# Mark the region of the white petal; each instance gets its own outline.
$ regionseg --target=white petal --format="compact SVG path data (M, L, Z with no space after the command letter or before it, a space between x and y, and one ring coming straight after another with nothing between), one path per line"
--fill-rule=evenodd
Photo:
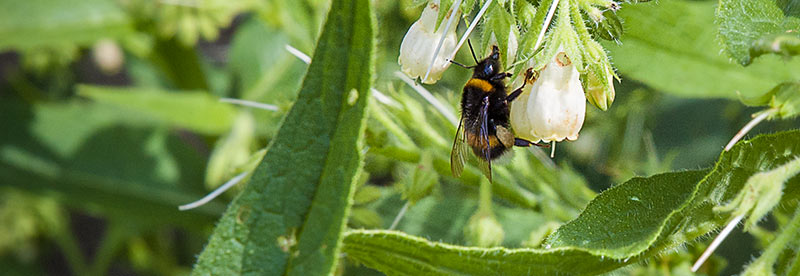
M542 141L547 142L577 139L584 120L586 102L582 86L579 79L579 74L573 64L563 65L554 60L543 69L539 77L529 91L525 91L519 98L512 103L511 112L511 124L518 137L530 140L534 142Z
M398 61L401 66L402 71L412 78L424 77L439 41L444 31L444 24L440 24L438 29L434 30L439 8L438 1L432 1L425 9L419 19L412 25L402 41ZM422 81L424 83L434 83L441 78L444 71L451 65L447 58L447 53L452 52L455 48L457 36L456 36L455 27L451 27L448 31L444 41L435 61L428 78ZM460 16L460 12L456 12L454 16Z

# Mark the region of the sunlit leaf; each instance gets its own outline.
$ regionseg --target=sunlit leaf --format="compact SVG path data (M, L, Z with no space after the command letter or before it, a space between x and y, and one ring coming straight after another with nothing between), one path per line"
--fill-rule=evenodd
M369 0L334 0L329 15L296 102L288 114L262 161L256 169L248 185L233 202L222 218L201 255L193 271L194 275L320 275L330 273L337 259L341 235L352 198L352 191L362 159L362 139L365 122L364 113L370 94L373 52L373 22Z
M0 183L27 191L57 196L66 205L93 211L112 217L123 217L138 224L177 224L193 228L207 225L222 212L224 206L218 203L212 203L190 212L179 212L175 206L193 201L201 196L202 178L197 172L204 168L204 158L165 128L154 128L142 120L138 126L121 126L117 123L124 117L136 117L129 113L122 113L109 107L78 101L31 106L15 101L0 104L3 113L2 120L6 133L0 136Z
M172 92L164 90L147 88L120 88L80 85L78 89L78 94L89 98L100 103L122 108L126 111L138 113L142 116L171 125L186 128L206 134L219 134L227 132L233 123L237 110L229 104L220 102L218 98L202 92Z
M581 275L602 273L642 260L696 239L723 225L727 219L713 211L713 206L732 200L751 175L780 166L800 156L800 130L766 135L740 143L730 151L723 154L712 170L673 172L642 178L635 178L605 191L592 200L578 218L564 225L548 238L542 249L520 249L463 247L430 241L398 232L378 230L354 230L346 233L343 250L351 258L390 275L450 275L454 274L477 275L507 274L514 275ZM794 178L789 183L797 183L800 179Z
M104 0L69 0L59 1L38 0L24 1L0 1L0 52L9 48L24 49L45 46L60 46L76 43L85 45L103 38L118 38L131 33L133 29L130 20L125 12L117 5L116 1Z
M719 25L719 35L724 45L725 52L742 65L749 65L755 57L771 52L789 55L794 55L800 49L798 33L797 32L800 27L800 18L784 16L783 12L774 0L720 0L716 15L716 20Z
M684 97L705 98L713 97L728 98L737 98L737 91L746 96L759 95L772 88L778 83L800 77L800 61L794 60L788 62L778 58L766 56L745 68L728 60L724 55L720 55L721 47L718 42L713 16L716 3L712 1L661 1L627 6L619 11L619 15L624 21L626 32L620 40L622 45L606 44L614 63L623 76L623 82L627 78L641 82L661 91Z

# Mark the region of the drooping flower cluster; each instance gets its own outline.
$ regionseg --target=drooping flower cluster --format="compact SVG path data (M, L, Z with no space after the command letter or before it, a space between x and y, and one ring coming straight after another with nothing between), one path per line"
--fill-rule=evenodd
M508 2L500 1L483 6L479 15L486 11L487 20L483 20L480 49L491 49L491 45L498 45L504 52L503 65L516 67L517 79L511 87L520 87L524 70L532 68L539 73L539 78L526 87L522 94L511 103L510 122L516 136L534 142L554 142L577 139L584 121L587 101L601 110L608 110L615 98L614 81L617 77L604 49L595 39L601 38L613 40L618 38L622 27L614 12L620 8L618 3L611 0L590 1L540 1L538 8L525 1L520 2L520 7L509 6ZM444 23L452 16L460 16L459 7L451 7L437 28L437 18L442 16L439 0L430 0L419 19L411 27L402 42L399 61L403 71L409 76L423 78L422 82L428 84L437 82L450 64L447 59L456 46L455 27L447 28ZM440 40L444 41L431 67L431 62ZM584 22L594 22L594 28L587 27ZM477 55L486 54L478 50ZM483 18L474 18L478 22Z

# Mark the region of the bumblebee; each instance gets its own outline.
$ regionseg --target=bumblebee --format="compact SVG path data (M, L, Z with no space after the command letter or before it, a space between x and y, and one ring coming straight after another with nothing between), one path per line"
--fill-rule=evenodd
M532 145L543 146L521 138L516 138L510 130L509 118L510 114L509 103L519 96L526 84L533 79L533 73L531 69L527 70L522 86L507 94L506 90L505 79L511 77L511 73L501 72L502 68L499 61L500 55L498 47L493 45L491 55L478 62L470 43L470 49L477 65L468 66L452 61L451 62L462 67L474 70L472 78L468 80L463 89L461 104L461 118L451 152L451 172L457 179L461 175L469 147L478 159L480 168L490 181L492 181L491 162L501 156L514 146L528 147Z

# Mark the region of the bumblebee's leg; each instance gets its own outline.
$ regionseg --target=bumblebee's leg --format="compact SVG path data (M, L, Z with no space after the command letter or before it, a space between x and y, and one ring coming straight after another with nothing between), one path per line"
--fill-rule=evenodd
M525 78L525 79L521 87L518 88L506 97L506 102L510 102L517 98L522 92L522 90L528 82L529 80L533 79L533 72L532 68L530 68L526 71Z
M520 138L515 138L515 143L514 141L515 146L524 147L528 147L532 145L534 145L540 147L549 148L550 146L551 145L547 144L534 143L530 141Z
M506 78L510 77L514 74L510 73L507 72L505 73L495 75L490 79L493 81L497 81L502 80Z

